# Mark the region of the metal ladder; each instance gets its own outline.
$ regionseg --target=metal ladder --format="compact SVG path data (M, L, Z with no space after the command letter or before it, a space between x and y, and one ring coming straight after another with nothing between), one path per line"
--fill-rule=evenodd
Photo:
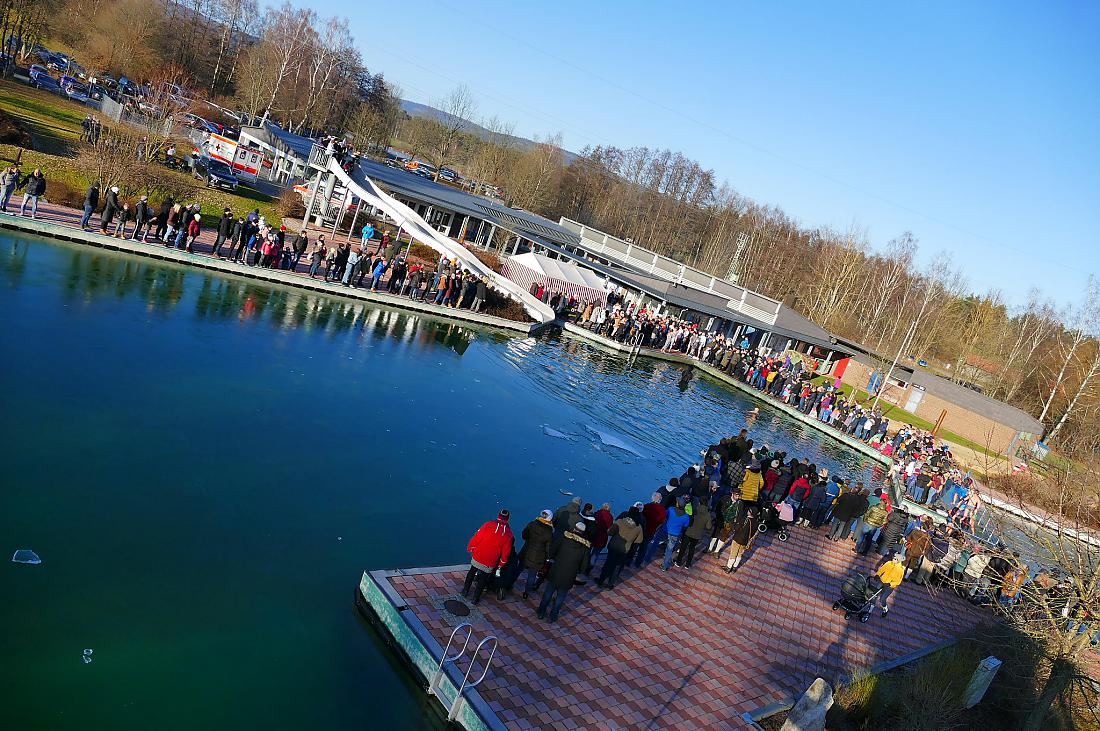
M472 637L473 629L470 623L465 622L455 627L451 634L439 664L428 686L427 693L438 697L441 703L448 711L447 721L453 721L466 703L465 690L473 688L480 684L487 675L498 644L497 638L492 635L486 637L479 642L470 656L470 662L454 698L448 708L448 701L440 691L440 682L444 676L446 663L451 663L457 667L457 663L465 654ZM489 642L489 653L480 676L470 684L469 678L482 649ZM452 656L450 650L456 637L465 629L465 636L460 650Z

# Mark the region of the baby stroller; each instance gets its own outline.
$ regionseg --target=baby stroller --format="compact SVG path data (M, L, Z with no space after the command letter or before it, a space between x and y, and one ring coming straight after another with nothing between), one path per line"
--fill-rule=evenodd
M758 529L759 533L766 533L769 529L777 531L777 538L784 543L788 538L788 528L793 521L793 506L785 502L773 504L765 500L762 506L761 519Z
M844 618L848 620L858 613L860 623L866 623L869 619L874 608L876 600L883 588L882 582L875 576L867 576L857 573L849 576L843 583L841 589L841 598L831 606L834 611L843 608L845 613Z

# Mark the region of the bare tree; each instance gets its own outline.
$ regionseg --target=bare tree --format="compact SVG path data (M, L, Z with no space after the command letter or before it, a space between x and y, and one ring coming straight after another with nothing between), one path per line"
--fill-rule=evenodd
M1067 376L1068 370L1080 347L1095 334L1100 322L1100 288L1095 277L1090 277L1087 284L1084 300L1072 317L1073 322L1069 336L1059 353L1060 364L1042 406L1038 419L1044 422Z
M437 103L437 107L443 114L431 145L433 161L437 168L436 177L438 181L438 170L451 160L462 136L469 128L470 124L469 120L475 115L477 106L468 87L461 85L454 89L445 97Z

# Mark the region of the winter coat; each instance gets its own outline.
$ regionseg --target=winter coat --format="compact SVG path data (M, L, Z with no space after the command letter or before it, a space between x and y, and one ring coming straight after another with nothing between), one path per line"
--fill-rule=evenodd
M741 494L740 499L751 502L754 502L758 500L763 483L763 479L759 470L755 471L750 469L746 471L741 483Z
M866 497L855 491L848 491L839 497L833 511L833 517L841 521L849 521L861 515L867 510L868 504Z
M643 532L641 527L632 517L626 516L618 519L611 527L609 533L610 540L608 546L608 550L618 553L628 553L633 545L641 543Z
M117 194L113 191L109 191L106 196L106 200L101 217L105 225L110 223L121 207L119 203Z
M188 224L187 230L188 236L193 237L199 236L201 232L201 222L196 218L191 218Z
M682 536L691 521L691 516L679 508L672 508L668 510L666 521L666 528L669 535L675 537Z
M0 189L6 191L14 189L19 184L19 176L17 172L8 171L0 175Z
M511 530L507 523L499 520L486 522L474 535L469 542L467 549L472 555L472 564L476 567L485 571L494 571L507 562L514 540Z
M591 545L588 539L574 530L569 530L552 540L550 556L553 563L547 576L547 581L556 588L560 590L566 590L571 589L582 567L587 559Z
M706 505L697 503L694 508L691 523L685 530L685 535L690 538L697 540L701 540L707 533L713 529L713 517Z
M172 211L173 203L172 199L170 198L164 201L161 206L157 218L158 225L166 225L169 220L169 216Z
M139 225L143 224L149 220L151 215L151 210L145 201L139 201L135 208L134 213L135 220Z
M84 207L94 209L98 208L100 193L98 186L93 185L88 188L84 202Z
M917 556L926 556L932 544L931 536L922 529L918 529L911 532L906 540L906 555L907 559Z
M789 496L801 504L807 500L811 493L812 489L808 480L804 475L793 483L789 491Z
M539 519L535 519L524 528L521 535L525 542L524 548L520 551L525 568L537 569L541 568L549 556L550 546L554 530L550 524Z
M735 543L741 546L748 546L752 538L756 532L757 524L754 510L742 510L733 524L732 537Z
M653 537L660 526L664 524L667 516L667 509L662 504L650 502L643 507L642 512L644 523L644 538L649 539Z
M602 509L595 513L595 532L593 540L593 549L598 551L604 548L608 542L608 533L612 526L614 519L610 511Z
M895 510L890 512L880 534L880 545L884 547L892 547L896 545L904 531L908 520L906 516L903 512Z
M46 178L42 175L35 176L32 172L26 176L20 183L20 187L25 187L25 193L29 196L40 196L45 194L46 190Z
M223 239L228 237L232 231L235 219L231 214L224 214L219 220L218 233Z
M558 509L555 513L553 519L553 526L555 534L559 535L573 528L577 522L581 521L580 514L580 506L573 502L570 502Z
M869 526L876 528L880 527L884 525L888 516L888 512L884 503L880 501L867 510L863 517L864 522Z

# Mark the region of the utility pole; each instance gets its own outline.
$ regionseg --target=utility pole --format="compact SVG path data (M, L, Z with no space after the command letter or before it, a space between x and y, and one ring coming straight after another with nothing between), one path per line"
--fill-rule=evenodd
M918 322L914 320L908 329L896 356L886 374L882 382L876 392L876 395L872 405L872 411L876 410L884 388L888 385L889 379L899 360L902 354L909 344L911 339L915 334Z

